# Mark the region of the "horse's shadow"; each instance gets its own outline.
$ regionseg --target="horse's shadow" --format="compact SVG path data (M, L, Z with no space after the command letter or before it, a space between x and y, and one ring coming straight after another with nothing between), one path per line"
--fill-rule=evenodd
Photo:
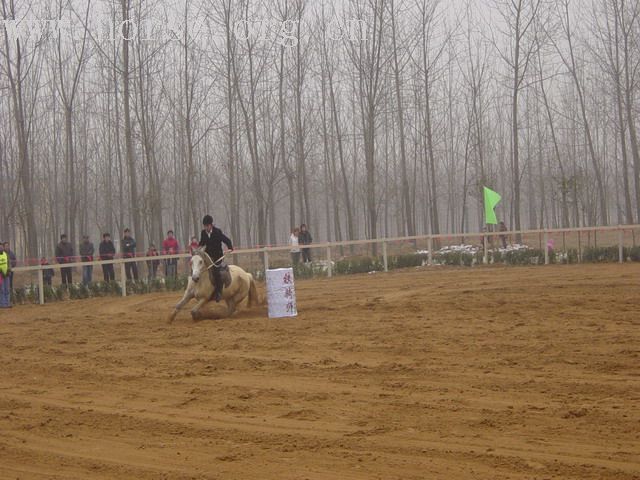
M199 311L191 314L191 318L193 322L199 322L206 321L247 319L262 316L266 313L266 308L262 305L251 307L245 307L229 315L226 308L223 303L216 305L212 305L201 308Z

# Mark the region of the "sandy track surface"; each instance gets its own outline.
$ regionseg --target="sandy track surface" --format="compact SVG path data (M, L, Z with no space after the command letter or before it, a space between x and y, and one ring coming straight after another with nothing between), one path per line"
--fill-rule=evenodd
M386 479L640 479L640 265L594 265L523 268L423 269L297 282L299 318L267 321L265 306L241 311L232 319L192 323L187 310L170 326L164 322L179 293L65 302L44 306L26 306L0 312L0 478L23 479Z

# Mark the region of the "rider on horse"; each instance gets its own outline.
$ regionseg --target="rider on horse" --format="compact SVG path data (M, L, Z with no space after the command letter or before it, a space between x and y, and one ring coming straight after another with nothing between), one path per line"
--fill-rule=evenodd
M233 251L232 241L227 236L223 234L221 230L213 225L213 218L209 215L205 215L203 219L204 230L202 230L199 245L205 247L205 251L210 257L214 263L213 268L213 281L215 289L214 296L215 301L218 302L222 299L222 280L220 272L221 262L217 262L223 257L222 242L228 247L229 251Z

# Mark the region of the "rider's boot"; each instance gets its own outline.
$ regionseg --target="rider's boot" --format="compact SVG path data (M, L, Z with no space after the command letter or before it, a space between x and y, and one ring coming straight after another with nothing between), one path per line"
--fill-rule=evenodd
M222 288L223 288L221 276L220 277L220 272L216 269L214 269L214 285L215 289L214 294L214 300L219 303L222 298Z

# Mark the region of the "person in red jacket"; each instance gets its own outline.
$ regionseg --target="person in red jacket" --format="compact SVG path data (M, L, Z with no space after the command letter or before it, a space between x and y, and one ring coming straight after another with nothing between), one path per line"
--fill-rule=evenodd
M174 232L170 229L167 233L167 238L163 241L162 246L162 250L163 255L174 255L179 253L179 244L177 240L174 236ZM175 278L177 275L177 258L175 258L166 260L165 267L165 273L166 277L171 277Z
M157 275L157 270L161 261L153 259L155 260L148 260L147 262L148 272L148 276L149 280L155 279ZM154 244L151 244L146 254L147 257L154 257L159 255L159 254Z
M191 236L191 242L189 246L189 252L192 256L197 248L199 248L199 243L197 237L193 236L192 238Z

